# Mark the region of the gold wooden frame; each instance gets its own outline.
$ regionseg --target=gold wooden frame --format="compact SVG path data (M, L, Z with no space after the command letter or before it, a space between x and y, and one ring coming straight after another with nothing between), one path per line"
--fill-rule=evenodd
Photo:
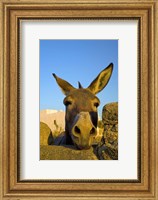
M13 0L12 2L8 0L0 0L1 18L0 55L1 55L0 82L0 144L0 195L1 199L9 200L14 199L18 200L23 199L85 199L123 199L127 198L132 200L137 199L158 199L158 151L157 106L158 100L157 91L158 78L157 80L158 70L158 30L156 22L158 23L158 2L155 0L103 0L98 2L97 0L66 0L61 1L51 0ZM140 176L139 180L134 182L130 181L123 182L115 181L97 182L63 181L20 181L18 177L18 142L17 138L18 128L18 99L19 77L18 71L19 43L18 33L19 27L19 21L22 19L31 19L67 18L71 19L80 18L114 18L118 19L133 18L139 20L140 43L139 50L140 57L139 61L140 69L140 94L141 98L140 107L141 113L140 117L141 141L140 157L141 161L140 170Z

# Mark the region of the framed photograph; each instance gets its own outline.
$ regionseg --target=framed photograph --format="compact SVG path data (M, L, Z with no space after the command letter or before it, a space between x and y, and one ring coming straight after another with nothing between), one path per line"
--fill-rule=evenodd
M79 160L100 159L104 160L111 159L118 160L118 67L117 63L118 57L118 40L84 40L80 39L70 40L57 40L40 40L40 143L41 147L40 152L40 158L44 160L54 159L61 160ZM71 85L63 79L58 77L54 72L52 77L51 69L66 76L76 84L76 78L80 80L76 87ZM98 78L86 87L82 85L87 83L88 75L90 79L95 72L99 74ZM112 59L114 63L110 63L99 72L97 64L100 65L105 63L105 59L109 60ZM107 95L101 95L99 99L96 94L102 91L106 85ZM68 22L72 27L77 25L77 22ZM91 23L84 21L88 26L92 26L95 21ZM54 81L52 87L48 87L52 81ZM111 86L107 86L109 81L111 82ZM55 23L59 24L60 22L53 22L53 27ZM50 27L52 22L48 22ZM53 66L49 67L51 62ZM52 148L47 151L46 148ZM89 63L87 67L85 63ZM61 88L61 93L58 89ZM103 24L107 23L105 20Z
M1 132L0 136L1 146L0 150L1 156L1 199L112 199L125 199L128 195L128 199L151 199L158 200L158 189L157 120L157 69L158 65L157 58L158 31L157 27L158 17L158 3L154 1L111 1L105 0L100 2L94 1L40 1L29 0L23 1L16 0L12 2L1 1L1 36L1 71L0 75L1 101Z

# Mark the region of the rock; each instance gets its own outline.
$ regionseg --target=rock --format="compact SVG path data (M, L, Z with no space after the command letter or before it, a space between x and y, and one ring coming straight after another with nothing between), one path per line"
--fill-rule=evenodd
M118 124L118 104L116 101L115 103L111 103L107 104L103 107L102 114L102 121L104 125L114 125Z
M41 145L40 148L40 160L98 160L96 156L93 152L93 148L92 148L88 150L78 150L71 146L69 147L50 145Z
M106 105L103 107L102 116L102 122L104 126L104 128L102 140L100 144L95 148L95 152L98 158L100 159L111 160L109 159L116 160L118 159L118 103L116 102L114 103L110 103Z
M48 125L42 122L40 122L40 145L44 145L53 144L54 139L53 138L51 129L48 127Z
M117 103L112 103L108 104L103 107L102 116L102 121L104 125L104 133L103 133L105 141L110 144L112 145L118 141L118 103L116 102Z

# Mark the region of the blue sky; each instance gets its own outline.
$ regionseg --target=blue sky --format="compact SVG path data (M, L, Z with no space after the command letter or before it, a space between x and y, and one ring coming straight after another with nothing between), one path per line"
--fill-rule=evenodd
M100 117L102 112L102 107L106 104L110 102L114 102L118 101L118 40L40 40L40 110L48 109L65 110L63 103L64 94L61 91L52 75L54 73L61 78L67 81L75 87L78 87L78 81L80 81L83 87L87 88L89 84L95 79L98 74L112 62L114 64L114 68L112 76L108 84L101 92L97 94L101 102L101 103L98 109Z

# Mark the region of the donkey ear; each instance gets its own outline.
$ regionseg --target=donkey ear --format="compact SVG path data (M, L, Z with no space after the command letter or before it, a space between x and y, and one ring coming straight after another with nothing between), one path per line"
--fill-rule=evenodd
M93 81L89 86L87 89L89 89L93 94L97 94L98 93L102 90L104 89L104 88L107 84L110 79L113 69L113 64L112 62L109 66L102 71L100 73Z
M64 94L66 95L71 91L75 89L73 86L66 81L58 77L53 73L52 75L53 75L56 80L57 83L61 89Z

